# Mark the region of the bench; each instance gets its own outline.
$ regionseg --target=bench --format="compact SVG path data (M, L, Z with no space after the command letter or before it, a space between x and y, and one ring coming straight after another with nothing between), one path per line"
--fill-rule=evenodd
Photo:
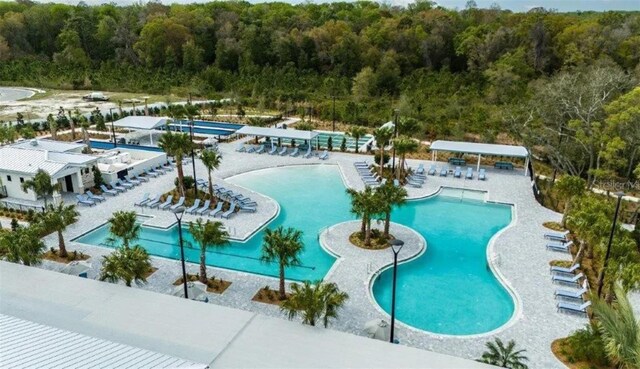
M513 163L509 162L497 162L493 165L496 169L500 169L513 170L514 168Z
M451 158L448 159L449 164L459 166L464 166L466 165L466 161L464 159L451 157Z

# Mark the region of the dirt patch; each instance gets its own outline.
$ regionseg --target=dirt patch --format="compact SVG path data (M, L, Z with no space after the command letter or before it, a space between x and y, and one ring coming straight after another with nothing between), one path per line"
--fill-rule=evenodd
M554 231L561 232L565 231L565 230L560 223L556 222L552 222L551 221L543 223L543 226Z
M279 300L279 291L272 289L266 285L256 293L252 299L252 301L269 304L280 306L284 300ZM286 298L289 298L290 294L286 293Z
M232 283L232 282L219 279L214 278L216 277L208 278L207 288L207 292L215 293L218 294L222 294ZM199 274L187 274L187 280L190 282L194 282L199 281ZM183 277L178 278L172 285L177 286L183 283Z
M390 247L389 241L395 238L391 235L387 238L383 236L383 232L376 230L371 230L371 246L365 246L364 239L365 239L365 235L359 231L351 234L349 237L349 240L353 245L363 249L370 250L381 250Z
M159 269L152 266L143 276L145 280L147 279L154 273Z

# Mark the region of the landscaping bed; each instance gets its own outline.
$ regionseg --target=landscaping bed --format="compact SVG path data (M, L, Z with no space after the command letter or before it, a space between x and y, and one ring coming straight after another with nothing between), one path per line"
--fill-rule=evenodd
M268 286L265 286L256 293L252 299L252 301L269 304L280 306L282 302L286 300L279 300L279 291L276 289L272 289ZM286 293L286 297L289 298L290 294Z
M371 246L365 246L365 235L360 231L352 233L349 237L349 241L355 246L363 249L372 250L381 250L390 247L389 241L394 239L393 235L389 235L389 237L384 237L383 232L376 229L372 229L371 232Z
M232 284L232 282L219 279L214 278L216 277L209 277L207 285L207 291L212 293L221 294ZM187 274L187 280L190 282L194 282L199 281L199 274ZM183 278L181 277L175 281L172 285L177 286L183 284Z
M44 259L52 261L66 264L73 261L82 261L86 260L90 258L90 256L76 250L67 252L67 257L60 257L58 249L50 248L50 250L44 253L43 256Z

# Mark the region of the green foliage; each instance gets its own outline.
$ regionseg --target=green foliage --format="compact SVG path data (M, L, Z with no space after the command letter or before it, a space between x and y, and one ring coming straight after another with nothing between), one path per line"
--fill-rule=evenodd
M486 342L487 351L485 351L479 361L489 364L505 368L518 369L526 369L529 367L523 362L529 361L527 357L522 354L527 350L516 350L514 345L516 345L514 340L509 341L506 346L503 343L498 337L493 341Z
M44 201L44 206L47 207L47 201L48 197L52 196L54 192L60 191L60 185L57 183L52 185L52 179L48 172L47 172L42 169L38 169L33 179L25 180L21 185L22 189L25 193L31 190L35 192L38 197L42 197Z
M105 184L101 172L97 166L93 166L92 168L94 184L94 187L99 188L100 188L101 185Z
M589 324L584 328L576 331L568 337L568 344L570 345L574 359L581 361L585 361L602 366L606 366L609 365L601 335L597 328L590 324Z
M346 146L347 142L346 137L343 136L343 137L340 147L340 151L342 152L346 152L347 148Z
M152 268L149 256L145 249L139 246L134 246L133 248L125 247L119 247L110 254L103 257L100 280L115 283L121 280L125 282L126 286L131 287L132 282L146 282L146 276Z
M281 310L287 313L289 319L292 319L301 314L304 324L315 326L317 322L321 320L326 329L332 319L337 319L339 310L349 298L348 293L340 291L336 284L327 282L317 281L313 283L306 281L301 285L294 282L291 286L292 292L288 299L282 302L281 306Z
M332 151L333 149L333 137L331 136L330 135L327 141L327 149L328 151Z
M351 126L347 132L345 133L348 135L354 138L355 142L355 152L357 153L359 150L359 140L367 133L366 128L359 126Z
M37 213L35 216L35 220L40 223L40 224L45 231L56 232L58 236L59 254L62 258L67 256L67 252L63 235L64 230L70 225L77 221L79 214L74 205L65 205L62 201L56 206L50 204L43 213Z
M122 247L126 249L131 247L131 243L138 239L141 230L140 225L137 221L137 216L135 211L116 211L108 221L110 226L109 230L110 234L107 241L112 244L119 242Z
M206 269L206 252L208 248L221 248L228 245L229 234L224 228L224 224L219 221L209 221L203 222L202 218L198 218L195 223L190 221L189 230L192 235L194 240L199 244L200 250L200 269L199 278L202 283L208 284Z
M280 280L279 291L280 300L286 299L285 290L285 270L287 267L300 265L299 254L304 250L304 245L301 231L291 227L285 228L280 226L274 230L267 228L263 238L261 261L269 263L277 263L279 267L279 276Z
M213 189L213 185L212 181L211 172L219 167L221 163L222 159L222 155L218 151L210 150L204 150L200 157L204 165L207 169L209 186L209 192L212 199L214 196Z
M162 135L158 142L158 146L162 148L168 155L174 157L178 174L176 187L178 188L182 196L184 196L186 187L182 164L183 159L186 155L190 154L193 149L193 144L188 134L169 131ZM176 106L170 107L170 115L175 119L179 119L184 115L184 110L178 105Z
M12 223L12 232L0 232L0 257L5 260L15 263L21 263L28 266L32 265L36 265L40 263L46 247L41 239L41 230L39 226L35 225L24 227L13 227L13 218Z

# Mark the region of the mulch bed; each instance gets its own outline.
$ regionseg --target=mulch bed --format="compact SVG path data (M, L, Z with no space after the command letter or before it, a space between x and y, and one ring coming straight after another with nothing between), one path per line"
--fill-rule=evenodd
M208 279L207 287L207 291L212 293L221 294L232 284L232 282L219 279L214 278L216 277L212 277ZM188 281L193 282L199 281L199 274L187 274ZM173 284L175 286L179 285L183 283L183 277L178 278Z
M280 306L283 301L279 299L279 293L277 289L272 289L267 286L261 288L252 299L252 301L269 304ZM290 294L286 293L286 297L289 298Z
M364 241L364 235L360 231L353 233L349 236L349 240L353 245L363 249L370 250L381 250L390 247L389 241L395 238L391 235L389 235L389 238L385 238L382 236L382 232L371 232L371 246L365 246Z
M71 251L67 251L67 257L61 257L57 249L53 250L50 250L43 254L44 259L52 261L66 264L73 261L82 261L86 260L90 258L90 256L82 253L83 252Z

